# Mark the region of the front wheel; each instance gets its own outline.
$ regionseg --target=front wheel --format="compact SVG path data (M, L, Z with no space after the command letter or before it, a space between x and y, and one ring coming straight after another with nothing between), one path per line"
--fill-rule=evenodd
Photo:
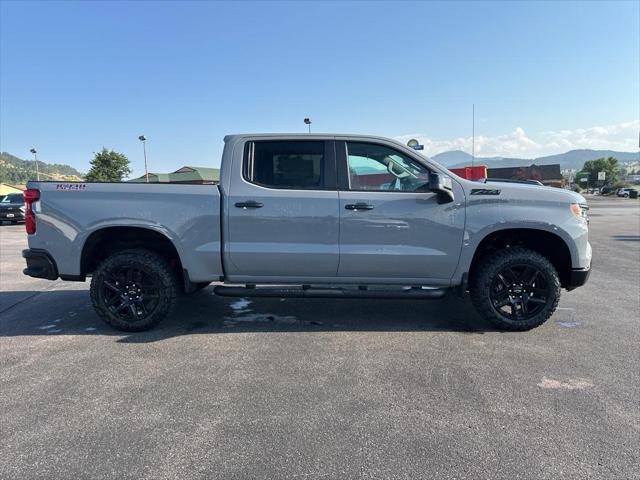
M560 281L557 271L548 259L536 252L521 247L513 247L493 253L484 258L473 274L470 285L471 299L478 312L486 319L501 329L512 330L528 330L543 324L556 310L560 297Z
M103 320L114 328L124 331L140 331L150 329L169 315L175 307L178 290L178 283L174 273L166 260L156 253L142 249L134 249L115 253L102 262L95 271L91 283L90 294L94 309Z

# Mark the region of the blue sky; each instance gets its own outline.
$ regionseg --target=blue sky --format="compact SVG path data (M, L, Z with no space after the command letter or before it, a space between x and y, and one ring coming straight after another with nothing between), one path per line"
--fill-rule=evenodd
M184 165L218 166L225 134L243 132L304 132L303 117L311 116L315 132L371 133L403 139L414 135L427 144L428 155L455 148L470 150L471 104L476 103L476 154L483 155L535 156L585 147L637 150L640 109L640 11L639 2L515 3L326 2L322 3L282 2L1 2L0 148L25 159L34 145L44 161L70 164L85 172L94 152L104 146L127 154L137 175L142 173L142 149L136 136L147 135L151 171L169 171Z

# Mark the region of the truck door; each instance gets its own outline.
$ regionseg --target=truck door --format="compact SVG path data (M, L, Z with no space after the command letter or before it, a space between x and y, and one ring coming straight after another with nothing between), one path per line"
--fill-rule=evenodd
M334 141L321 140L255 140L244 144L241 170L234 164L227 202L227 251L226 273L230 281L249 282L288 280L333 277L337 275L339 255L339 203L336 180Z
M454 181L456 200L450 203L439 204L437 194L428 190L429 168L421 162L387 145L350 141L336 143L338 174L340 189L340 260L338 277L359 277L377 279L405 279L409 284L422 281L445 284L452 276L457 266L463 240L464 224L463 193L461 187Z

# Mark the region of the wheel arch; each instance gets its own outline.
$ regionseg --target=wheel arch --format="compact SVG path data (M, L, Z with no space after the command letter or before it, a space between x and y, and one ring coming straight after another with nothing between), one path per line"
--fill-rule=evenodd
M559 234L542 229L532 228L505 228L503 229L495 230L485 235L476 247L468 269L469 278L472 278L475 271L481 260L494 251L515 246L527 248L548 258L559 274L561 286L565 287L570 280L572 269L572 252L565 239Z
M154 229L143 226L110 226L100 228L92 232L85 240L82 249L80 259L80 273L83 278L93 272L101 262L109 256L119 251L138 248L146 249L160 255L166 259L174 271L179 282L184 285L188 282L188 273L184 267L180 254L174 243L167 235Z

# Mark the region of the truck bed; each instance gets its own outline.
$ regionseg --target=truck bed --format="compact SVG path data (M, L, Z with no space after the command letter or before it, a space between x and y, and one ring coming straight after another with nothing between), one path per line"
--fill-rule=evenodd
M179 255L183 268L188 270L191 282L204 282L218 279L223 272L221 262L220 208L221 204L220 192L217 185L153 184L127 183L83 183L37 182L28 182L27 188L40 189L40 201L33 206L37 216L37 230L29 239L29 248L46 250L55 260L61 278L81 277L81 262L83 247L91 235L104 228L137 227L158 232L171 240Z

